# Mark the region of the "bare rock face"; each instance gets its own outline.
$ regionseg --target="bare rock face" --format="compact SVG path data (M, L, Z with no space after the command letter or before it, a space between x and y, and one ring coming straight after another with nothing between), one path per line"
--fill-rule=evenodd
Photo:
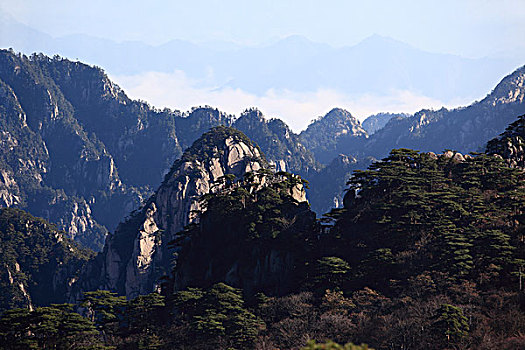
M16 205L20 203L20 198L19 193L20 191L13 174L9 171L5 170L0 170L0 207L10 207Z
M131 298L154 291L158 286L160 277L169 274L173 251L168 248L168 242L176 239L185 226L197 220L195 212L201 209L199 200L201 196L212 191L220 179L230 175L239 178L247 172L256 171L268 165L259 149L243 134L233 129L225 127L217 127L197 140L174 165L155 194L148 200L142 210L134 214L125 222L120 224L115 233L108 237L104 250L99 258L100 274L97 278L96 268L88 269L92 277L86 276L80 283L80 289L85 290L100 288L112 290ZM290 189L296 199L305 201L305 193L303 187Z

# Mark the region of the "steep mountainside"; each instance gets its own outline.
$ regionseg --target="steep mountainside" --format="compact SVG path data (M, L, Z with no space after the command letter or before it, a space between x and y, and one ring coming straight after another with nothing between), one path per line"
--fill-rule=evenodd
M98 138L86 131L74 116L75 110L45 70L39 66L51 61L44 57L36 57L32 60L3 51L0 55L0 86L2 90L1 129L3 147L0 156L0 166L2 170L2 190L3 206L15 205L27 209L32 213L50 220L56 223L73 237L94 248L101 248L106 229L99 224L111 226L113 218L103 214L108 211L110 206L116 206L119 213L135 206L140 199L136 191L123 185L118 174L113 158ZM95 221L92 214L97 211L102 214Z
M20 207L56 224L74 239L96 250L102 248L107 231L111 230L157 188L174 160L202 134L217 125L232 126L242 131L256 142L278 170L285 170L324 184L322 195L311 194L312 205L318 210L329 208L335 198L340 198L342 185L340 171L334 170L338 175L332 176L329 169L317 176L322 164L329 164L340 154L356 158L359 164L366 164L369 157L379 158L385 156L391 148L404 147L439 152L446 148L457 149L464 152L480 150L486 141L498 135L516 116L524 113L523 100L525 68L521 68L504 79L487 98L462 109L433 111L424 110L408 118L394 117L382 128L369 137L357 120L347 111L335 109L309 126L301 135L296 135L280 119L266 119L258 110L250 109L237 118L209 107L195 108L186 113L168 110L158 110L145 103L129 99L121 89L110 81L101 69L62 59L57 56L52 59L43 55L25 56L4 50L0 54L0 173L0 207Z
M327 164L340 153L357 148L365 141L368 136L367 132L363 129L359 121L347 111L339 108L334 108L327 114L312 122L305 131L301 132L300 137L303 144L314 153L317 160L323 164Z
M197 211L201 208L200 197L229 182L234 178L240 178L247 172L256 172L267 167L267 163L259 148L253 144L243 133L231 128L220 126L203 135L174 164L156 193L149 199L141 210L132 214L107 240L104 250L90 266L78 286L79 290L108 289L132 297L153 291L159 283L159 278L169 274L172 254L168 247L168 243L178 237L177 234L187 225L195 220ZM301 200L305 201L305 193L301 189L297 194Z
M305 201L304 179L285 172L271 172L258 147L236 129L220 126L203 135L173 165L156 194L109 238L105 250L87 264L77 282L78 268L87 257L47 223L14 209L0 211L0 231L2 300L9 307L16 305L28 306L28 290L35 304L59 301L68 297L86 312L86 317L71 313L72 305L62 304L45 308L9 310L0 316L0 346L22 348L99 348L105 346L121 350L139 347L206 349L300 349L307 340L366 343L377 349L524 349L523 272L525 257L525 171L509 166L521 140L523 120L522 116L491 144L504 146L502 155L483 154L465 155L448 150L442 154L394 148L389 156L372 164L366 171L354 171L340 209L330 212L331 222L320 225ZM106 290L80 294L94 288L108 288L132 298L128 299ZM344 170L354 159L341 157L339 167ZM331 344L316 346L312 343L304 349L341 347ZM368 349L347 344L346 348Z
M177 291L190 287L208 288L216 283L224 282L236 288L242 288L248 296L261 291L267 295L284 295L300 288L301 278L306 272L305 266L312 252L316 229L316 217L303 197L302 184L303 180L295 175L283 172L256 172L226 186L222 189L205 197L203 204L206 210L199 213L198 223L187 227L181 235L173 244L179 251L173 273L173 279L167 283L169 289Z
M77 244L65 237L65 233L57 230L55 226L42 219L34 217L20 210L11 208L0 209L0 312L10 308L21 307L32 309L36 305L40 306L67 301L69 287L78 277L81 267L91 256L93 252L80 248Z

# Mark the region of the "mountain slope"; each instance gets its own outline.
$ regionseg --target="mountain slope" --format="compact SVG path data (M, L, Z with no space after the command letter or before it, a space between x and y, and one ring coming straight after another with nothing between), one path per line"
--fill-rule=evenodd
M235 120L232 126L245 134L258 145L262 149L266 156L275 166L277 171L288 171L306 177L316 172L320 167L307 145L302 144L301 136L293 133L287 125L280 119L274 119L266 120L260 111L256 109L248 109Z
M429 110L423 110L408 118L398 119L393 119L367 140L359 150L348 149L348 153L360 152L376 157L384 157L390 149L403 147L427 151L440 152L446 149L452 149L465 153L483 150L486 142L499 134L519 115L525 113L524 97L525 93L525 67L521 67L506 77L496 86L494 90L483 99L468 106L451 110L443 109L437 111Z
M255 119L236 118L209 107L195 108L185 114L167 109L160 111L143 102L132 100L98 68L56 57L52 58L39 54L29 57L2 49L0 57L0 143L4 146L0 150L0 206L18 206L55 223L73 238L96 250L101 250L107 230L113 230L126 214L135 209L159 185L175 159L201 135L216 125L232 126L237 120L237 127L245 130L256 139L279 167L306 175L318 166L309 151L298 143L297 138L283 122L276 120L266 121L262 115Z
M391 119L396 118L404 118L410 115L403 113L377 113L379 114L372 115L368 117L362 122L362 126L370 136L378 130L384 127Z
M40 218L36 218L18 209L6 208L0 210L0 279L0 312L10 308L19 307L29 308L67 301L69 287L77 278L84 263L92 256L92 252L81 248L67 237L53 225Z

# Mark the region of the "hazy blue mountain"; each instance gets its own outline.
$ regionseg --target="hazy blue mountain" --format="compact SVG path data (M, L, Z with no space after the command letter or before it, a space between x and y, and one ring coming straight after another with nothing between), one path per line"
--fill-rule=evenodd
M425 52L398 41L377 35L372 36L353 46L335 47L313 42L301 36L291 36L267 45L250 47L224 43L213 43L197 44L181 40L173 40L161 45L153 46L138 42L113 42L109 40L80 35L54 38L17 22L4 14L0 26L0 47L16 49L25 52L41 51L49 55L57 54L104 67L109 73L126 75L149 71L172 72L176 70L184 71L189 78L202 79L216 86L227 86L262 95L269 89L285 89L293 91L315 91L321 88L330 88L346 94L360 94L369 93L382 95L401 90L407 90L446 102L468 98L474 99L480 97L505 74L522 62L504 57L471 59L450 55Z
M337 130L337 123L328 115L319 119L301 134L304 140L314 140L303 144L310 146L319 161L327 165L321 171L310 178L312 185L309 195L314 210L319 214L325 213L329 208L342 204L342 191L353 170L365 169L373 159L380 159L387 156L390 150L397 148L407 148L438 153L451 149L463 153L484 151L487 142L505 131L506 127L525 113L525 67L521 67L506 77L482 100L468 106L451 110L443 109L437 111L431 110L422 110L411 116L386 116L391 118L383 127L367 138L353 136L340 138L341 132ZM520 137L522 118L510 126L506 133L491 142L489 152L499 153L515 166L523 166L523 147ZM318 146L330 148L333 156L338 155L332 162L327 162L327 157L323 158L319 157ZM314 130L315 123L323 123L322 127L318 127ZM321 136L320 142L313 144Z
M446 149L452 149L464 153L479 151L483 151L487 141L497 136L504 131L507 126L514 121L516 117L525 113L525 65L505 77L484 99L475 102L468 106L449 110L444 108L439 110L422 110L407 118L392 119L365 142L359 150L349 148L345 154L366 154L377 158L386 156L389 150L396 148L408 148L439 153Z

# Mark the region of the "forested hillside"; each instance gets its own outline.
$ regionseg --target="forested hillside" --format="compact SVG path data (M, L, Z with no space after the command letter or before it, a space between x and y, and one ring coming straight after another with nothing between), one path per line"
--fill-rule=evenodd
M503 153L463 155L452 151L436 154L396 148L385 158L370 165L367 170L356 170L350 179L342 208L332 210L323 221L317 221L300 194L304 181L295 175L255 168L252 155L244 159L242 167L252 167L244 176L225 175L217 178L216 189L201 195L193 221L169 241L171 266L159 281L157 290L144 291L126 300L110 291L123 292L120 286L104 291L86 290L77 301L87 318L78 319L68 306L39 307L32 311L16 309L4 313L0 321L1 344L38 344L42 347L60 343L64 338L76 340L79 348L104 344L119 349L148 347L162 349L184 348L189 349L275 349L324 348L307 341L367 344L374 349L452 349L465 348L488 349L520 349L524 347L525 313L523 307L523 277L525 261L525 173ZM197 173L190 167L204 163L215 164L214 157L230 159L232 154L242 149L256 151L245 136L232 129L220 127L203 136L175 164L148 207L125 224L129 230L138 224L138 238L166 241L167 236L158 228L170 216L151 213L152 203L162 209L161 193L174 193L185 176L182 170ZM520 130L522 117L490 145L504 139L503 144ZM40 318L48 319L52 330L45 334ZM101 255L106 263L118 260L115 255ZM122 234L120 244L129 245L132 241ZM137 260L139 269L149 256ZM110 278L115 270L111 268L106 271Z
M83 248L69 239L53 225L40 218L36 218L20 210L8 208L0 210L0 312L17 307L32 309L36 305L46 305L64 302L68 299L69 288L74 281L79 276L82 266L93 256L93 252Z

